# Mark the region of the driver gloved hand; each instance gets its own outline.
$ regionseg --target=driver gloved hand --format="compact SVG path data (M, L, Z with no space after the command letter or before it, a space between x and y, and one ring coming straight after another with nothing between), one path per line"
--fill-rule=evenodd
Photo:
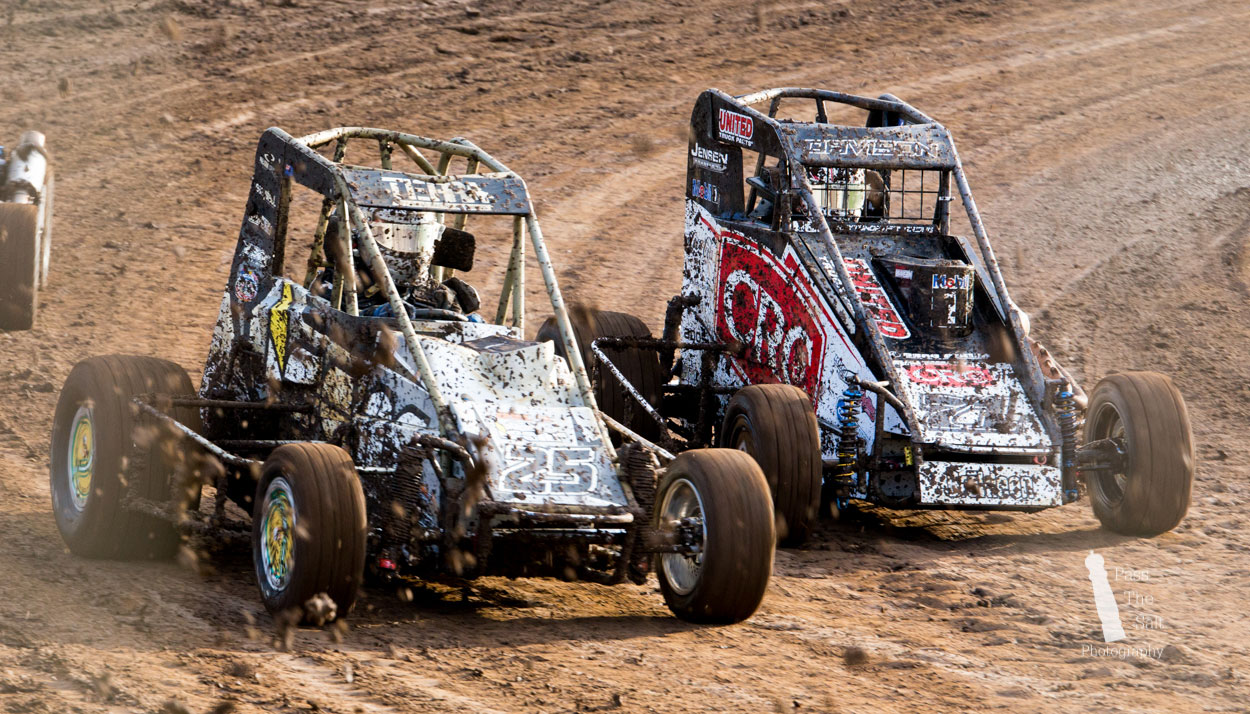
M480 307L480 298L475 288L459 278L454 276L443 281L442 285L452 292L459 311L467 315L477 311Z

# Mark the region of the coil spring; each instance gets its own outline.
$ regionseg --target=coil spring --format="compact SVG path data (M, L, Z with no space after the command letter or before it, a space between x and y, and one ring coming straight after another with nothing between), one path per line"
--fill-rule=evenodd
M859 426L858 417L864 392L855 375L843 375L846 380L846 386L836 406L836 414L839 425L839 435L836 453L838 464L835 476L841 480L850 480L855 478L858 470L860 440L858 434Z
M1061 449L1062 467L1066 477L1065 484L1070 483L1070 474L1074 474L1075 465L1076 441L1078 429L1078 415L1074 394L1069 384L1065 383L1060 385L1055 398L1056 411L1062 440ZM1065 500L1074 500L1077 496L1075 488L1066 488Z

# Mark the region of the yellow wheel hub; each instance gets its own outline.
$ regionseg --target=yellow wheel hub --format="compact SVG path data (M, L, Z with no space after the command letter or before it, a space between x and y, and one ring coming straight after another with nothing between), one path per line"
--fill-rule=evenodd
M71 496L75 507L79 510L85 509L89 497L94 469L95 446L92 413L88 406L84 405L79 407L72 422L69 446L69 461L68 466Z

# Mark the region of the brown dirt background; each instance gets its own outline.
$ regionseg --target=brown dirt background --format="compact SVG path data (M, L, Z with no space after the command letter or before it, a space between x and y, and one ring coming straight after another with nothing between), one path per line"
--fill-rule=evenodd
M1246 527L1250 240L1250 7L1239 0L776 2L590 0L486 2L414 1L7 0L0 11L0 128L9 143L26 127L47 132L59 175L53 266L35 331L0 335L0 710L12 712L192 712L695 711L1247 711L1250 627L1245 608L1250 559ZM198 377L240 222L256 138L270 124L297 134L354 123L472 139L527 177L567 294L660 323L664 301L679 287L685 130L693 98L708 85L736 93L783 84L899 94L952 128L1017 301L1034 315L1035 331L1089 386L1111 370L1154 369L1171 375L1188 399L1202 461L1190 516L1175 532L1145 541L1102 532L1085 503L1034 515L858 512L824 526L808 548L778 551L774 578L759 614L737 627L695 627L671 618L653 584L647 587L482 580L464 601L455 587L416 587L412 604L372 589L345 630L299 630L284 649L258 601L246 551L223 551L193 567L78 560L65 552L51 518L47 479L49 428L58 388L77 359L124 351L175 359ZM1105 555L1132 647L1169 648L1162 658L1091 656L1101 639L1083 559L1091 547ZM498 289L504 241L479 252L478 285ZM530 331L545 314L536 270L529 281ZM1161 629L1135 628L1154 614Z

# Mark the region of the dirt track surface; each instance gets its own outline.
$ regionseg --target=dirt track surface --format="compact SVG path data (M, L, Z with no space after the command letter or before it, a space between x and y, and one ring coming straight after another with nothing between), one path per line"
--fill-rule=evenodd
M1241 0L1061 3L897 2L672 3L667 9L641 0L485 3L300 2L279 8L253 2L26 0L0 16L0 129L11 143L24 127L46 131L59 173L53 268L35 331L0 335L0 711L206 712L231 701L239 712L644 711L1244 711L1250 690L1246 449L1250 335L1250 161L1250 9ZM1188 400L1202 459L1190 516L1175 532L1147 541L1102 532L1084 502L1037 515L853 513L823 526L809 548L780 551L764 606L748 623L720 628L689 626L669 616L655 587L482 580L468 594L440 585L414 588L414 603L371 589L345 630L298 630L285 648L258 601L247 552L217 552L197 569L175 564L88 562L65 553L51 517L47 477L49 428L58 388L77 359L125 351L175 359L198 379L242 214L256 137L271 124L296 134L353 123L474 139L528 179L566 292L603 307L632 310L658 327L665 300L679 288L685 131L693 98L708 85L735 92L787 85L899 94L953 130L1016 300L1034 315L1035 332L1091 386L1110 370L1153 369L1172 375ZM1129 637L1121 646L1151 649L1153 656L1096 657L1102 639L1083 559L1091 547L1104 554ZM497 290L505 246L479 251L478 285ZM546 315L536 271L530 274L529 329Z

